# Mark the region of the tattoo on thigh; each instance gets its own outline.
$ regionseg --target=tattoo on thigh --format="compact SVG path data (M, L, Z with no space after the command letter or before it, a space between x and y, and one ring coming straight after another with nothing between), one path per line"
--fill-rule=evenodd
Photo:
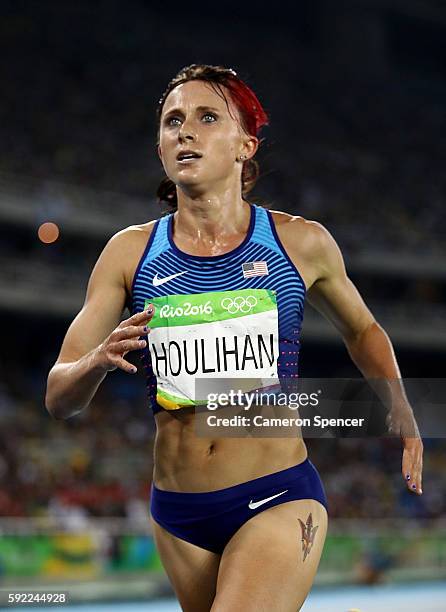
M319 526L313 526L312 514L310 513L305 524L299 517L299 521L302 532L302 539L301 537L303 556L303 562L309 554L314 542L315 536Z

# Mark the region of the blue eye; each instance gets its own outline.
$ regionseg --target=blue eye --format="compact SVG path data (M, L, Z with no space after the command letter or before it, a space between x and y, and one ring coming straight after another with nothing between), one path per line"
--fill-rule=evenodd
M165 124L170 127L176 127L181 125L182 120L180 117L176 116L170 116L172 117L167 117L165 121ZM217 117L214 113L210 112L206 113L202 115L202 120L206 123L212 123L216 121Z

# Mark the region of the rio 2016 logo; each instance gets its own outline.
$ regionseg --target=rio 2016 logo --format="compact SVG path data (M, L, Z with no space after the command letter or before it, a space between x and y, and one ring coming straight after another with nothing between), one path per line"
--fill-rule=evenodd
M254 295L250 295L246 297L240 296L233 298L228 297L224 298L221 302L221 307L226 310L231 314L235 314L239 312L245 314L250 313L257 303L257 299Z
M199 304L193 305L189 302L184 302L182 306L175 307L168 304L163 305L160 310L159 313L160 318L168 318L184 316L196 315L200 315L204 314L209 315L213 313L213 309L211 304L209 300L204 304Z

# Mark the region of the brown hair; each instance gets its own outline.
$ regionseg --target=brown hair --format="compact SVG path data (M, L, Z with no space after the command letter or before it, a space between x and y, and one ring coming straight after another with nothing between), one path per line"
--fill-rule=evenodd
M218 95L224 98L228 105L227 99L223 87L227 89L239 113L242 127L247 134L257 136L261 127L268 124L268 119L267 115L253 91L239 78L234 70L220 66L216 66L201 64L193 64L180 70L176 76L171 80L159 101L157 110L158 126L160 123L163 107L167 97L172 90L179 85L192 80L200 80L209 82ZM259 176L259 169L258 162L252 159L248 159L243 164L241 180L241 189L243 198L252 190ZM175 183L166 176L161 182L157 191L157 196L160 202L166 202L172 210L177 208L177 196Z

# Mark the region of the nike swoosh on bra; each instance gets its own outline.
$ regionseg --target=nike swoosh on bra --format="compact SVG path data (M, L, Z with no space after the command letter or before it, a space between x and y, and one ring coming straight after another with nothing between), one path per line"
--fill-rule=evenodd
M282 495L288 491L289 490L286 490L282 492L272 496L256 502L250 501L248 505L249 509L255 509L260 506L268 502L277 497Z
M176 277L186 273L188 271L182 271L180 272L179 272L163 278L158 278L158 273L156 273L152 280L152 285L154 286L158 286L163 284L175 278Z

